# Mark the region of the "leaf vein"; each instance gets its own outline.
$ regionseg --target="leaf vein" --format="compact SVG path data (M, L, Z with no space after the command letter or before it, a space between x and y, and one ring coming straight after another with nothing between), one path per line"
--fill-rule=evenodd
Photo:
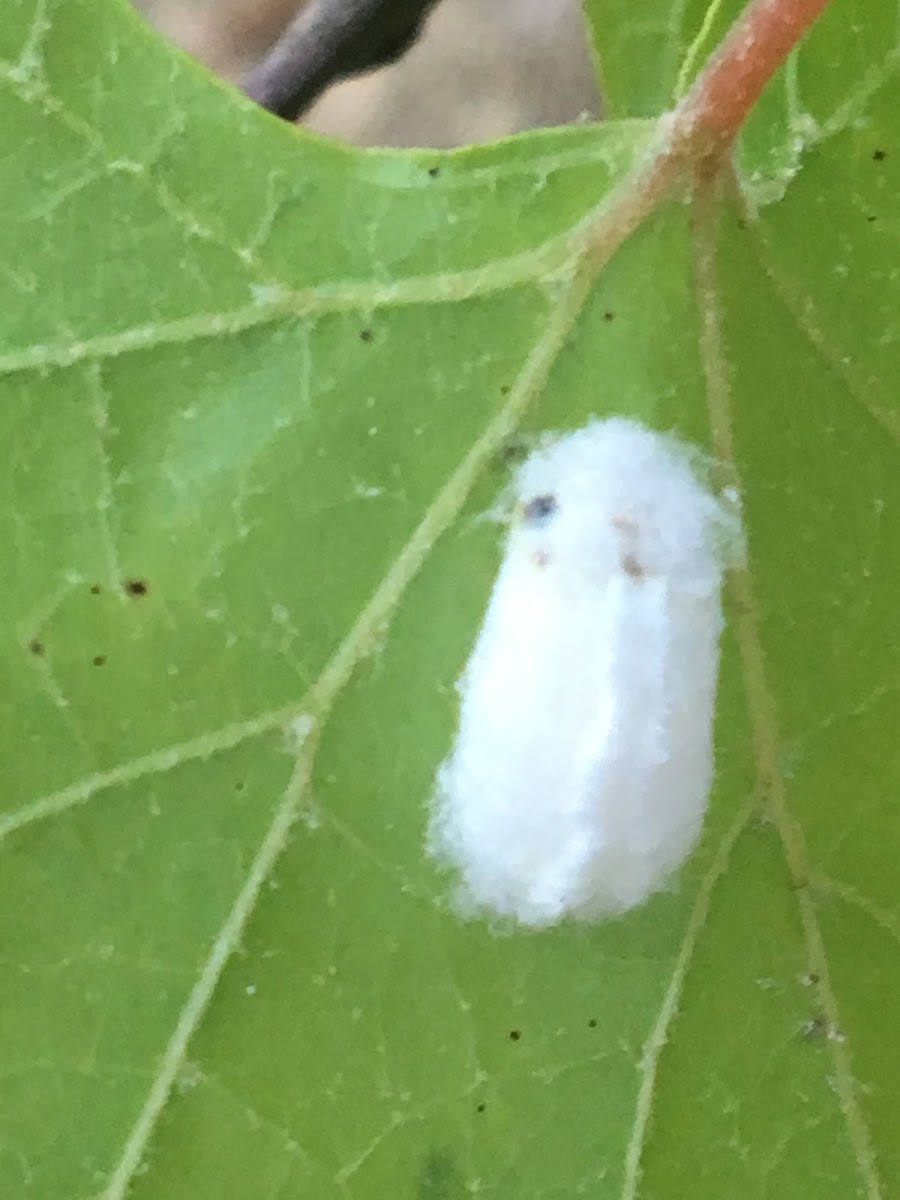
M783 773L780 766L775 701L768 683L759 612L749 567L732 572L731 588L734 599L736 634L742 664L758 779L782 843L786 863L795 886L801 927L811 974L817 977L818 996L823 1013L831 1029L843 1029L832 983L825 947L809 885L810 871L802 830L790 812ZM743 491L732 442L730 389L728 379L726 346L721 323L721 299L717 277L716 234L716 197L708 184L698 186L695 198L695 277L701 324L700 350L707 382L708 403L717 457L731 466L740 495ZM828 1040L835 1074L834 1087L867 1200L881 1200L882 1192L869 1130L857 1094L858 1086L852 1072L848 1041L834 1038Z
M677 1014L686 977L700 935L708 918L712 894L716 884L726 871L732 848L758 805L755 797L751 797L742 807L721 840L711 865L700 885L656 1020L643 1048L640 1064L640 1083L631 1135L626 1148L621 1200L635 1200L639 1193L641 1161L649 1125L660 1058L668 1039L669 1030Z
M811 878L812 887L836 896L846 904L860 910L879 928L900 946L900 918L870 899L853 886L826 874L815 873Z

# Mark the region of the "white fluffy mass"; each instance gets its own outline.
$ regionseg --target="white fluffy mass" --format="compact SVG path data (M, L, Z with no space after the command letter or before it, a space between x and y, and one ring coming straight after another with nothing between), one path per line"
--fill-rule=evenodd
M567 916L588 919L625 912L665 885L693 847L700 833L713 772L713 724L721 614L722 547L737 536L737 519L697 478L692 465L699 457L681 442L628 420L611 418L549 441L523 464L516 479L518 506L482 629L459 685L461 707L457 740L439 772L428 849L460 873L462 911L495 913L531 926L550 925Z

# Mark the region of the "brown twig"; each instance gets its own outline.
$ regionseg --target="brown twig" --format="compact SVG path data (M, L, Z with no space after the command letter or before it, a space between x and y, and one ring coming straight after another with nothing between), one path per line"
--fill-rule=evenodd
M675 114L676 136L726 145L734 138L764 88L778 68L825 8L829 0L751 0L678 107Z
M243 79L243 89L249 97L274 114L293 121L333 82L342 77L383 65L405 52L417 37L428 13L438 0L312 0L299 13L264 59Z
M591 213L573 229L570 240L573 256L581 260L582 270L595 275L608 259L611 245L619 244L657 204L668 189L687 175L709 182L727 162L733 139L769 80L825 7L829 0L751 0L673 113L660 118L660 139L634 175L622 182L622 204L615 195Z

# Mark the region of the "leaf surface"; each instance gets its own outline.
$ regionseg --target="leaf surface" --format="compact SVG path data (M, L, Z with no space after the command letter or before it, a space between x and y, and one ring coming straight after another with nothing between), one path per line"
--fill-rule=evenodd
M0 519L6 554L1 735L4 755L1 1195L28 1198L337 1198L790 1197L888 1196L900 1177L893 1103L900 1055L889 998L900 989L897 853L897 516L898 104L895 37L857 3L834 4L760 102L738 150L739 199L724 198L715 223L671 194L623 241L616 224L653 134L705 15L698 5L679 7L679 37L663 46L645 34L675 22L674 5L644 5L640 24L611 4L589 3L616 122L540 133L458 153L350 151L275 123L163 45L118 3L18 0L1 28L0 426L7 451ZM489 519L521 434L580 425L591 414L629 414L713 448L732 430L748 535L748 569L731 596L717 719L718 772L704 839L673 889L619 922L503 936L457 917L421 844L434 772L453 737L456 677L472 644L499 557L499 530ZM615 250L585 295L572 246L589 219Z

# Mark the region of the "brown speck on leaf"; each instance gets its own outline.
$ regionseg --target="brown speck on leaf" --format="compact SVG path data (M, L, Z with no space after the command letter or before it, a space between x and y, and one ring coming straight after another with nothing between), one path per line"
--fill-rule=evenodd
M149 585L145 580L137 578L133 578L125 581L124 587L127 594L132 597L141 597L147 595L149 590Z
M95 583L91 586L90 591L92 595L97 595L101 594L101 586Z
M816 1040L824 1036L828 1033L828 1023L824 1015L818 1014L802 1024L800 1034L803 1039L811 1041Z
M94 667L100 667L105 665L107 660L105 655L100 654L95 656L92 660Z
M499 465L506 467L523 460L527 456L528 447L524 440L516 437L507 438L497 452L496 458Z
M44 643L37 639L32 639L29 644L29 649L30 653L36 656L42 656L45 651Z
M372 329L366 328L361 330L359 336L361 341L368 343L372 342L374 335Z
M608 310L604 312L603 317L604 321L609 322L613 321L615 318L615 312Z

